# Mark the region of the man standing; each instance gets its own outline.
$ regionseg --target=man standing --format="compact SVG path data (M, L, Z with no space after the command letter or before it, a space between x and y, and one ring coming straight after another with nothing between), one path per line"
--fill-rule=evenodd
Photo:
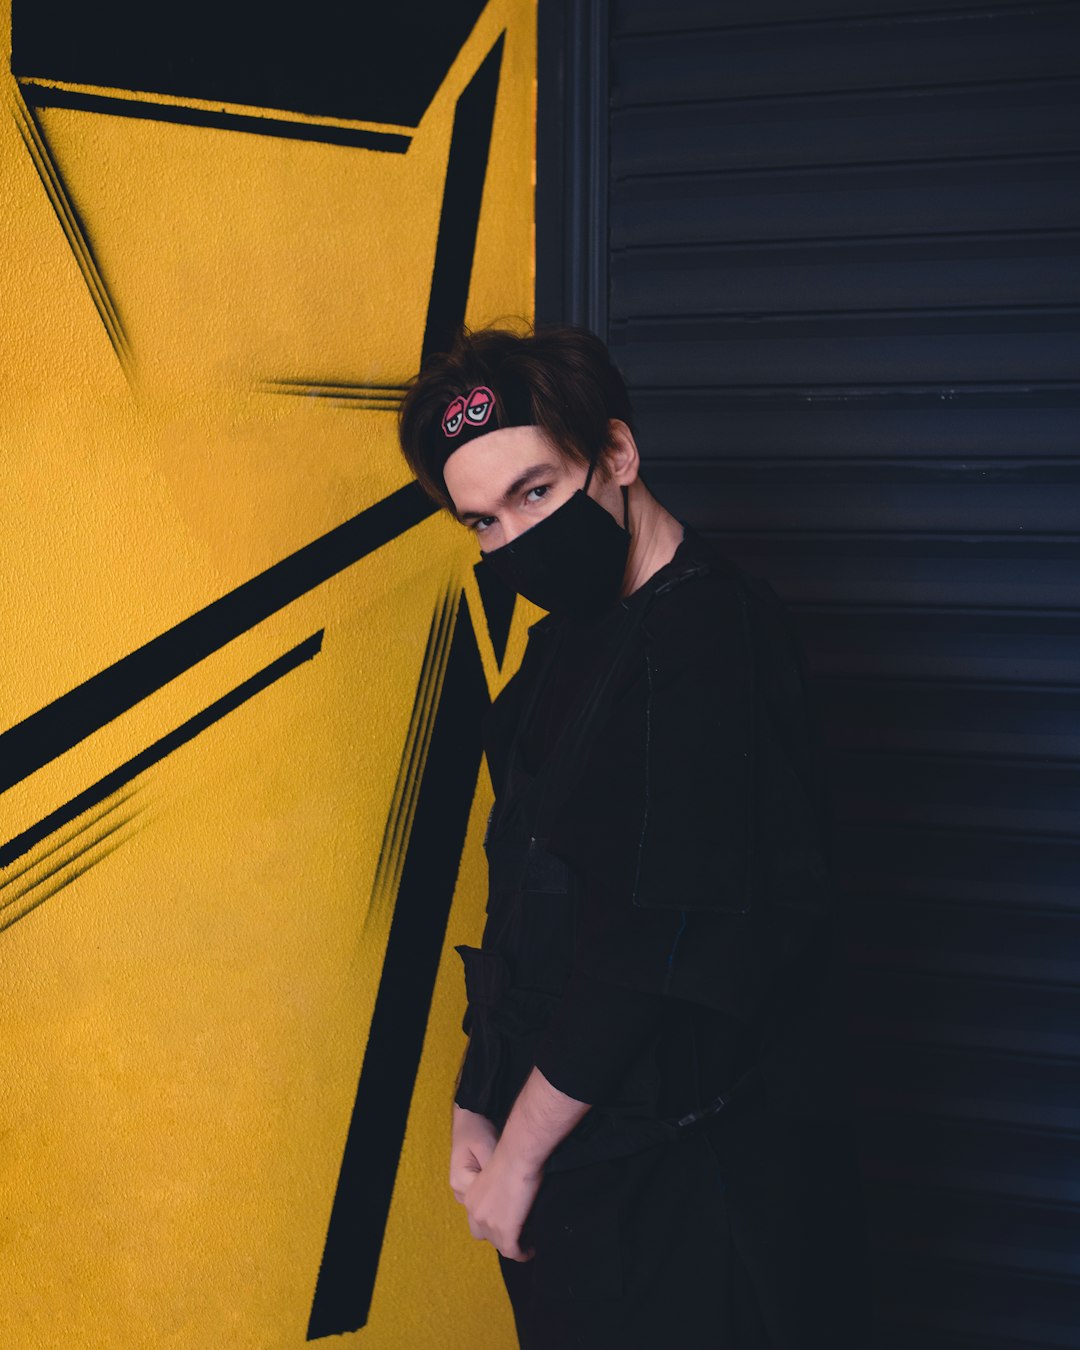
M523 1350L667 1347L688 1334L719 1350L865 1350L869 1344L861 1208L846 1078L822 799L797 637L775 593L662 506L643 483L628 393L602 342L582 329L549 326L538 332L462 331L452 351L429 359L403 401L398 429L404 454L424 489L476 535L485 566L549 613L531 627L522 665L491 706L483 736L496 799L484 841L489 866L487 917L480 947L463 946L469 1041L453 1104L450 1183L476 1237L495 1245Z

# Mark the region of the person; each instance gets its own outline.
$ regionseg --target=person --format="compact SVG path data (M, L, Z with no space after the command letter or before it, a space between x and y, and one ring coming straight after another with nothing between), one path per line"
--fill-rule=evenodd
M476 535L482 565L494 580L548 611L530 626L524 657L484 716L484 748L495 796L483 843L489 871L486 916L479 946L457 944L465 979L467 1044L453 1100L449 1181L474 1237L495 1246L521 1350L662 1350L689 1335L718 1350L865 1350L869 1346L866 1247L831 876L831 843L817 732L797 630L775 591L657 499L642 477L629 392L603 341L580 327L549 324L527 330L461 328L450 351L430 356L405 393L397 423L402 452L424 491Z

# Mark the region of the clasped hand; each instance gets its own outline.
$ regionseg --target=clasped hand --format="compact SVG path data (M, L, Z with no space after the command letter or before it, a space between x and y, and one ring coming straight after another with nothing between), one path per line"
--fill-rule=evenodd
M543 1179L543 1170L529 1169L498 1147L499 1137L492 1122L485 1117L455 1106L450 1173L450 1185L455 1198L465 1206L473 1238L490 1241L505 1258L527 1262L534 1254L533 1249L524 1250L520 1244L520 1234Z

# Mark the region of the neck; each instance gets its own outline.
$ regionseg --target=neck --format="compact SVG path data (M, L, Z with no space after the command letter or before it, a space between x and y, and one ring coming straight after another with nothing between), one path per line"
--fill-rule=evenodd
M629 487L629 524L631 543L619 598L624 598L638 589L661 567L670 562L684 534L683 525L655 499L639 479Z

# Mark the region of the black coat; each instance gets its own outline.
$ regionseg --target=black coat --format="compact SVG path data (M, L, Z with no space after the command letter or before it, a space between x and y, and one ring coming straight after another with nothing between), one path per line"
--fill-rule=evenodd
M807 701L804 661L790 617L768 584L745 573L687 525L675 557L599 621L579 622L551 614L532 625L522 666L494 703L485 726L485 746L496 797L485 840L490 870L487 919L480 947L458 946L465 965L470 1043L455 1100L502 1125L533 1064L561 1066L573 1045L574 979L624 993L628 1015L651 999L660 1012L611 1089L551 1154L548 1171L632 1153L689 1128L707 1128L734 1181L735 1209L743 1186L746 1230L766 1273L772 1251L809 1254L825 1236L845 1268L856 1264L861 1238L843 993L829 864L828 822L813 713ZM806 1280L777 1268L777 1298ZM821 1214L812 1195L824 1168Z

